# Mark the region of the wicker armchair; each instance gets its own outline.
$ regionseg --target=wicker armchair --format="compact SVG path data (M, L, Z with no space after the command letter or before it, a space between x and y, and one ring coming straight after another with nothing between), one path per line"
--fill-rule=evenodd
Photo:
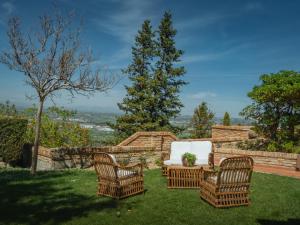
M202 198L216 207L228 207L244 205L250 205L249 192L250 184L253 167L253 158L245 156L243 157L233 157L225 159L221 162L219 172L204 171L204 180L201 185L200 196Z
M116 161L113 155L105 153L98 153L93 156L93 161L94 165L98 178L98 188L97 193L98 195L107 196L114 198L119 199L127 197L144 192L143 168L142 164L137 164L125 166L120 166Z

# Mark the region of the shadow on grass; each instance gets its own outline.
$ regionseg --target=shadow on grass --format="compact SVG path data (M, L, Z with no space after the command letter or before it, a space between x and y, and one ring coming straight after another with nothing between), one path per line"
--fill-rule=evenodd
M69 181L65 181L64 179L68 179L68 173L62 172L43 172L33 178L29 173L29 171L19 170L0 170L0 224L8 224L12 223L19 224L41 224L45 223L58 224L80 217L87 216L89 212L94 211L98 212L106 209L117 208L118 204L117 201L103 197L100 202L98 197L86 195L77 192L69 185Z
M262 225L293 225L300 224L300 219L289 219L286 221L269 220L265 219L258 219L257 222Z

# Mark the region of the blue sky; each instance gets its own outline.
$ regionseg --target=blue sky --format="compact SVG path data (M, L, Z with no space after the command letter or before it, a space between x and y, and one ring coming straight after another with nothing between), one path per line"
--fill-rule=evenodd
M299 71L300 65L300 1L294 0L285 1L275 0L255 1L251 0L245 1L211 1L137 0L87 0L83 1L75 0L61 0L55 2L64 10L74 10L84 18L84 29L81 37L84 45L92 48L98 63L105 71L111 71L117 73L128 65L131 59L131 47L138 29L145 19L151 19L153 27L157 26L165 10L170 10L173 15L174 27L179 31L176 39L178 48L184 50L185 54L182 58L182 63L186 68L187 72L184 78L190 83L183 89L180 96L185 107L181 110L183 115L191 114L196 106L202 101L207 101L210 107L218 116L222 116L226 110L236 117L243 107L250 103L247 94L255 84L259 83L259 76L264 73L276 72L285 69L289 69ZM34 27L37 23L38 16L51 10L51 1L15 0L0 0L0 50L7 48L6 27L7 18L13 15L18 15L22 20L25 27ZM57 105L84 110L95 110L105 112L118 112L117 104L126 94L123 84L129 84L125 77L115 88L106 93L100 93L88 98L81 96L71 99L63 93L54 101ZM18 105L30 105L36 101L25 98L33 94L32 89L24 84L24 75L13 71L0 64L0 102L8 99ZM49 106L53 102L48 102Z

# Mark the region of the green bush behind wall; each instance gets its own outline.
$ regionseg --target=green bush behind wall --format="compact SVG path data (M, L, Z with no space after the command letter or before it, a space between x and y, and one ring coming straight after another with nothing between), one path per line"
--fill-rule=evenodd
M22 153L22 149L25 141L25 136L27 128L28 121L26 119L2 117L1 119L0 117L0 156L5 163L13 163L20 159Z

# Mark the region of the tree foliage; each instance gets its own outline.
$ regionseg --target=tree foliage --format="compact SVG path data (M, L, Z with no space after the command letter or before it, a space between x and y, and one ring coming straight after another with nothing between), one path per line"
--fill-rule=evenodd
M230 126L231 124L231 120L230 116L228 112L225 112L223 119L223 125L226 126Z
M281 71L277 73L265 74L260 77L261 84L254 87L248 95L253 101L253 103L245 108L240 114L246 118L254 120L255 130L266 138L271 142L269 148L272 149L282 150L279 148L286 149L291 149L291 145L298 139L295 129L296 125L300 124L300 73L293 71Z
M67 110L67 109L55 107L51 107L42 115L42 122L41 133L40 144L45 147L81 147L89 145L89 130L81 127L79 124L69 120L74 116L76 112ZM36 122L34 118L31 119L28 130L26 134L26 141L29 143L34 143L35 131L34 127ZM27 114L33 114L38 110L35 108L29 108Z
M172 127L170 124L170 118L176 117L180 112L180 110L183 106L179 98L180 88L184 85L188 83L183 80L179 78L185 74L185 68L182 66L177 66L173 65L180 62L180 58L184 51L176 49L175 38L177 31L173 27L172 16L169 12L165 12L164 16L160 23L158 32L159 36L157 42L157 48L158 60L156 66L154 77L154 95L157 100L157 106L158 114L156 119L159 123L160 127Z
M206 102L202 102L194 111L194 113L191 121L191 125L193 129L193 138L207 138L211 136L211 127L213 124L214 113L209 110Z
M4 103L0 103L0 116L15 116L17 115L17 111L15 105L10 103L11 102L7 101L3 104Z
M138 130L151 130L155 128L154 114L156 106L154 101L154 97L152 97L152 62L155 52L154 32L152 30L151 22L147 19L143 24L141 29L135 39L135 45L132 49L132 61L128 68L122 71L123 73L128 75L132 85L125 87L127 91L126 97L118 105L121 110L125 112L125 114L117 118L116 125L110 125L120 134L126 136L130 135Z
M27 129L27 125L28 121L26 119L7 117L1 117L0 120L0 157L1 155L3 161L10 164L16 162L20 157L22 153L22 149L25 142L25 134Z
M158 31L153 32L151 24L149 20L144 21L141 30L139 30L135 40L135 45L132 49L132 63L123 72L128 75L132 83L132 86L126 86L127 94L122 103L118 104L119 108L126 113L117 119L116 124L112 126L116 131L126 136L128 136L137 131L142 130L146 131L163 130L168 130L177 131L170 123L170 119L176 117L179 113L182 106L178 94L181 87L187 83L179 78L185 73L184 67L180 66L176 68L175 63L179 62L183 52L175 47L175 36L177 31L173 28L172 21L172 17L170 13L166 12L160 23ZM159 35L155 39L155 32Z

